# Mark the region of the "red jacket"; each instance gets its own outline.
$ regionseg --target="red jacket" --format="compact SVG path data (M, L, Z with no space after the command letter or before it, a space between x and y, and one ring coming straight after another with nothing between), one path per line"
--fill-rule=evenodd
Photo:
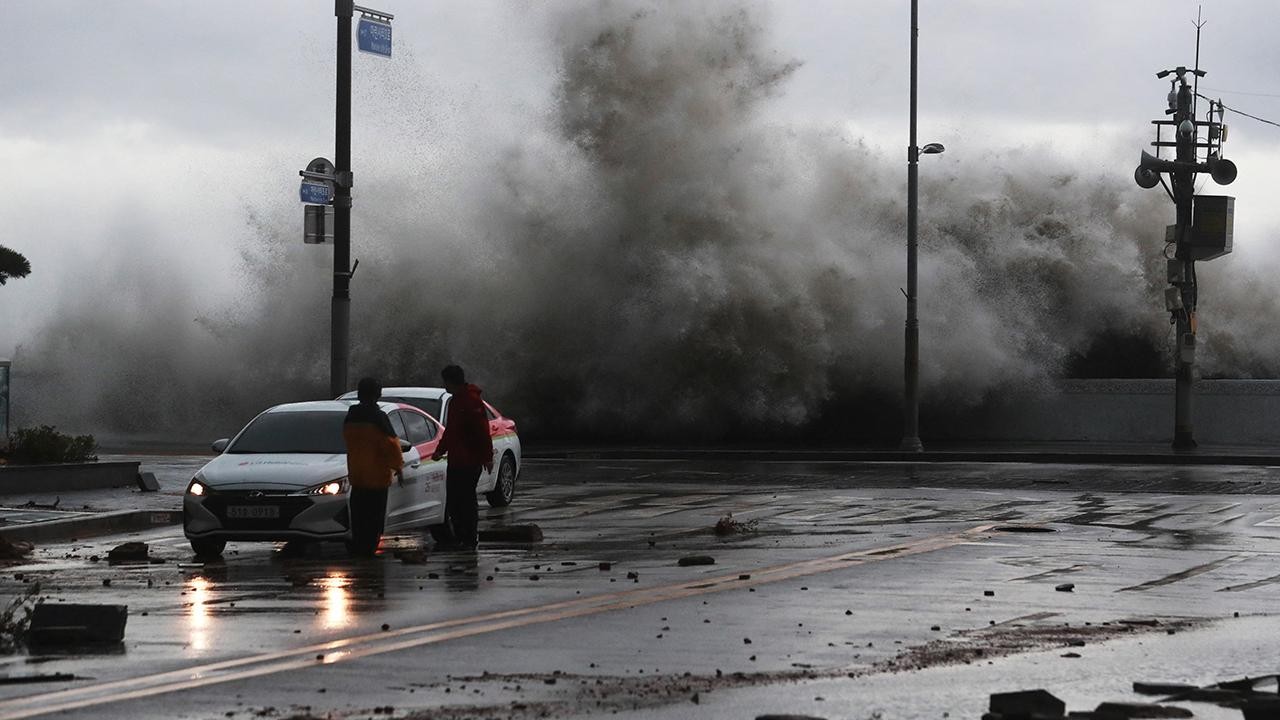
M447 424L438 446L437 453L446 454L449 465L477 467L492 463L493 457L493 447L486 410L481 400L481 390L473 384L467 384L465 392L452 396L448 407Z

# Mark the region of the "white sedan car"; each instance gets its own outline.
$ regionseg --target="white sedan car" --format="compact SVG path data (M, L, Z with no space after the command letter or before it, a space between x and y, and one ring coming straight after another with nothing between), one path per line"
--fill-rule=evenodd
M522 461L520 441L514 420L504 416L486 401L485 405L494 452L493 472L482 474L477 484L477 492L484 494L489 505L495 507L508 506L512 500ZM447 426L449 402L452 396L445 389L436 387L389 387L382 390L382 400L416 407ZM339 400L353 400L357 397L354 391L340 396Z
M217 440L212 448L221 454L195 474L184 496L184 531L195 553L206 556L221 554L227 541L350 540L347 498L349 488L342 426L351 401L319 401L277 405L258 415L232 439ZM445 462L429 460L444 429L433 417L406 403L380 402L400 438L404 457L403 483L393 482L388 494L386 528L387 532L429 528L434 535L445 531Z

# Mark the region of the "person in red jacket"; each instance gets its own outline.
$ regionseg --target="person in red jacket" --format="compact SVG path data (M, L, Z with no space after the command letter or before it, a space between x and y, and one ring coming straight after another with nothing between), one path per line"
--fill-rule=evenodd
M481 390L476 385L467 383L463 369L456 365L449 365L442 370L441 375L445 388L452 396L448 407L446 428L431 459L438 460L447 455L446 490L446 515L452 526L454 541L464 547L475 547L478 543L478 511L476 493L481 470L491 473L493 464L493 448L485 406L481 399Z

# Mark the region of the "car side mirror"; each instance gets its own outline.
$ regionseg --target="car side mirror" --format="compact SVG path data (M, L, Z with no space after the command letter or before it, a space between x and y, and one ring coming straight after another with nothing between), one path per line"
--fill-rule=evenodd
M411 450L414 446L405 439L400 439L399 442L400 448L402 452L407 452Z
M223 438L215 441L211 444L211 448L214 453L222 454L228 446L230 442L228 438Z

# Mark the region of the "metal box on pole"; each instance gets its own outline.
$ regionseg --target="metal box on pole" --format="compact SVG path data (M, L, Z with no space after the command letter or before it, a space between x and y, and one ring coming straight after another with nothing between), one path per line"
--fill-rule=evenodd
M1192 258L1196 260L1211 260L1232 252L1233 234L1234 196L1218 196L1196 195L1194 199L1191 235L1187 246Z
M325 244L332 243L334 238L333 216L334 212L332 206L324 205L305 205L304 210L304 244Z

